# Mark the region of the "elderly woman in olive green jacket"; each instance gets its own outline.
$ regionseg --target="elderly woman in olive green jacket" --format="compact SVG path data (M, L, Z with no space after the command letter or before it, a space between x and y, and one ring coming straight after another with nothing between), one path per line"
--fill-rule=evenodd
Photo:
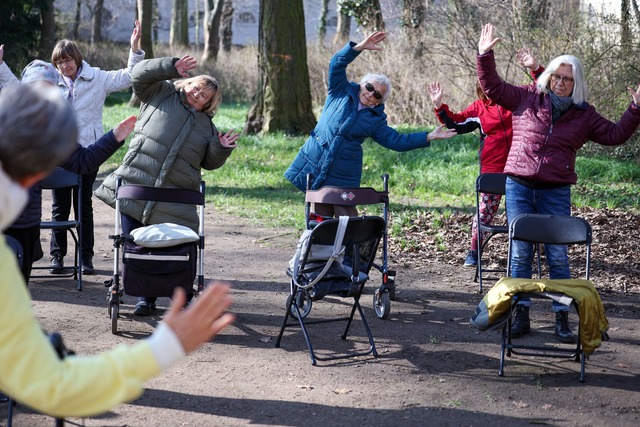
M217 82L213 77L206 75L191 77L186 73L196 67L196 60L188 55L181 58L159 58L142 61L132 70L132 86L135 93L142 101L135 131L121 166L105 180L95 193L98 198L111 206L115 207L115 175L122 177L123 184L134 184L167 188L199 189L202 168L209 170L221 168L236 146L239 135L232 130L225 133L219 132L211 120L221 102L221 92ZM167 203L146 203L142 201L122 200L120 206L122 217L122 232L127 233L136 228L146 225L169 222L187 226L197 231L198 222L197 213L193 206ZM134 314L149 315L155 308L155 298L142 298L136 306ZM174 82L170 80L181 76L186 78Z

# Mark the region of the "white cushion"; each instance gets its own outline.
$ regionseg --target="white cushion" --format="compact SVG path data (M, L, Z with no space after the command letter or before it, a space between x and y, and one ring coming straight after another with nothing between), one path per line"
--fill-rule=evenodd
M142 227L132 230L131 235L135 243L140 246L152 248L156 248L173 246L184 243L199 241L199 235L191 229L187 227L171 223L162 223Z

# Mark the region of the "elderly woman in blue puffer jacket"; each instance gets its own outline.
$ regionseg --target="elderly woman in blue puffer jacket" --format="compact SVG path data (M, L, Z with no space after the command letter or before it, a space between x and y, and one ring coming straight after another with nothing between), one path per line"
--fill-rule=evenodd
M418 132L407 134L401 134L387 124L387 116L384 111L384 103L391 93L391 83L387 77L381 74L366 74L359 83L348 81L346 72L347 66L364 50L383 50L378 44L385 39L386 35L383 31L376 31L359 43L350 42L331 58L329 66L329 88L327 98L317 125L284 175L288 180L302 191L306 191L307 173L314 177L310 188L317 189L326 185L341 187L359 187L362 176L362 144L368 136L381 145L394 151L405 151L428 147L433 139L449 138L457 133L440 126L430 133ZM354 207L316 203L313 211L319 215L337 217L341 215L357 216L359 211Z
M387 116L384 112L384 103L391 92L391 83L386 76L379 74L366 74L359 83L347 80L346 67L364 50L382 50L378 44L386 38L385 32L374 32L358 44L350 42L334 56L330 62L328 84L328 95L319 122L285 173L285 177L302 191L306 191L306 175L311 174L313 180L311 186L313 190L326 185L345 187L360 187L363 159L362 143L369 136L382 146L397 151L407 151L430 146L430 140L448 138L455 135L455 131L440 126L432 132L419 132L408 134L401 134L387 125ZM342 215L357 216L357 209L353 207L325 204L315 204L313 209L316 214L327 216Z

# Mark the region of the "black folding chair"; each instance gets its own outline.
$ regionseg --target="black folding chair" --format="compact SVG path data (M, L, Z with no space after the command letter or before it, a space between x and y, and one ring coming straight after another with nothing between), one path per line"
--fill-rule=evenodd
M345 228L340 229L340 219L329 219L320 223L309 233L305 243L299 243L301 249L296 252L293 263L286 271L291 280L290 294L287 299L285 316L275 346L279 348L285 328L295 326L300 326L310 354L312 364L316 366L316 360L332 360L372 354L377 358L377 354L372 334L360 304L360 299L380 241L385 225L384 219L377 216L348 217ZM358 312L369 341L369 349L352 351L345 354L320 356L315 353L309 335L307 326L313 324L340 322L347 322L341 337L345 341L356 311ZM305 320L311 310L313 301L317 301L327 295L350 299L353 301L349 316ZM321 246L335 248L351 248L350 255L351 263L341 264L335 256L329 256L329 260L321 260L314 254ZM336 238L343 232L342 238ZM334 249L333 255L337 254Z
M77 210L75 219L64 221L45 220L40 223L40 230L63 230L69 233L72 237L75 245L74 254L74 263L73 267L63 267L63 273L53 276L48 274L42 275L32 274L31 278L73 277L77 282L77 290L82 291L82 190L82 176L68 171L62 168L56 168L52 173L38 184L44 190L51 190L70 187L77 192ZM42 266L34 265L31 270L48 270L51 266Z
M533 214L523 214L514 219L511 223L509 229L508 271L510 271L512 260L512 241L521 241L536 244L572 245L585 245L585 279L576 280L581 285L594 288L589 280L592 231L588 222L582 218L571 216L560 216ZM511 317L519 300L525 297L560 301L574 307L578 317L580 312L578 302L566 294L557 292L522 292L516 293L511 303L511 309L507 320L502 329L502 337L499 376L504 376L505 353L509 358L513 354L552 357L575 358L576 362L581 362L580 375L580 382L584 382L585 370L585 354L581 346L581 331L579 326L577 344L569 347L565 346L551 345L538 346L523 344L513 344L511 336ZM538 281L545 283L558 283L562 279L547 279ZM512 279L517 280L531 280L529 279Z
M489 242L493 236L501 234L508 235L508 226L505 224L483 224L480 220L480 201L481 193L505 196L505 186L507 175L500 173L485 173L478 176L476 183L476 218L477 226L478 256L474 282L478 282L479 286L479 292L483 293L483 280L498 280L500 276L491 275L485 276L486 273L506 273L505 268L483 268L483 254Z

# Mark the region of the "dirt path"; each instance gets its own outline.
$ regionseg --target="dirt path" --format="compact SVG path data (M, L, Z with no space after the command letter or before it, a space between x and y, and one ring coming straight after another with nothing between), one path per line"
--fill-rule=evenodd
M563 426L640 425L639 294L603 293L612 340L603 344L588 361L586 384L578 383L579 365L571 360L516 357L507 360L505 377L498 377L499 333L479 332L467 322L480 299L470 270L429 261L416 268L398 268L398 300L392 303L390 320L378 320L371 307L372 291L379 285L379 276L374 273L362 302L375 338L379 356L312 365L300 330L287 330L280 349L273 346L284 314L284 305L289 286L284 271L298 237L298 231L264 229L232 219L207 206L206 277L231 281L237 320L231 328L160 377L149 382L141 399L119 406L106 414L83 421L90 426L153 426L312 425L423 426L520 425L539 424ZM97 353L120 343L131 344L147 336L162 317L135 318L131 315L134 298L126 297L119 326L121 334L112 335L105 302L106 291L102 282L110 276L113 263L111 245L106 236L112 233L113 211L96 200L96 267L99 275L85 277L84 291L78 292L70 279L35 279L31 284L35 312L47 331L61 331L69 347L81 354ZM357 322L347 342L339 340L340 326L314 325L311 338L318 352L363 347L367 339ZM534 306L533 338L552 341L553 321L549 305L540 302ZM14 426L49 426L54 422L19 405L14 420ZM314 304L312 315L345 313L347 304L321 301ZM166 307L169 299L160 299L160 308ZM577 317L574 312L571 318L575 330ZM0 418L6 415L5 405L0 410Z

